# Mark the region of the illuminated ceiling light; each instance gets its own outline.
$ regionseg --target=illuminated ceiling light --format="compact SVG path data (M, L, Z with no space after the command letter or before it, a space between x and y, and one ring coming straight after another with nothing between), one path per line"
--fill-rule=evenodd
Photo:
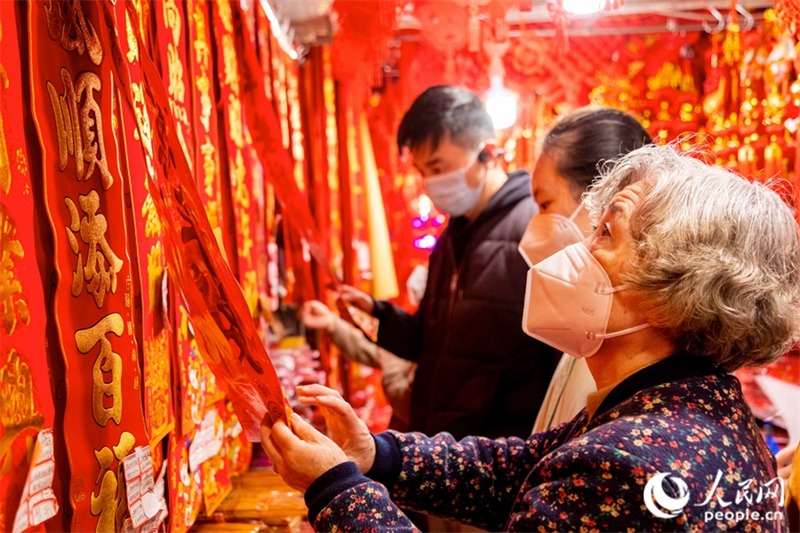
M577 15L586 15L598 12L602 10L606 4L606 0L563 0L563 9L568 12Z
M490 63L488 71L490 82L490 87L486 94L485 107L493 122L495 129L500 130L511 127L517 121L517 105L518 97L504 86L505 69L501 58L509 48L509 41L500 42L484 42L483 46L490 59Z
M492 119L495 128L501 130L511 127L517 121L517 99L516 95L505 87L501 76L492 76L490 88L486 94L487 98L485 104L486 110Z

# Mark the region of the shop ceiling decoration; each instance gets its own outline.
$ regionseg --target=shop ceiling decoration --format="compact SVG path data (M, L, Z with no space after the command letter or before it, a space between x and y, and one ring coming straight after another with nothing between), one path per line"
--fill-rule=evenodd
M348 84L356 98L368 96L365 89L377 84L382 77L382 64L388 53L389 43L395 27L396 4L395 0L348 0L335 2L333 8L333 15L338 27L331 48L331 58L334 77ZM375 36L387 36L383 40Z
M800 0L775 0L775 10L784 21L787 27L796 35L800 35Z
M431 1L417 6L416 14L421 26L421 32L425 39L439 52L445 55L445 79L450 83L455 83L455 73L454 56L457 51L462 49L466 46L469 39L469 32L464 31L464 27L469 27L470 17L467 11L463 6L456 3L440 1Z
M618 59L611 52L625 48L626 42L637 35L664 33L718 32L725 28L727 14L733 3L729 0L685 0L679 3L657 0L388 0L371 1L335 0L331 8L337 26L331 55L336 79L348 84L364 87L383 85L382 73L394 71L391 50L410 40L419 42L413 85L420 90L437 83L460 83L483 93L490 85L488 69L492 56L489 44L509 42L507 52L503 54L503 62L512 84L514 76L526 87L509 87L513 90L543 95L548 101L555 102L566 94L568 101L575 102L574 94L586 94L580 76L591 75L602 65L613 70ZM742 0L734 3L743 30L759 21L762 11L773 4L767 0ZM579 42L591 36L595 38L591 46L580 46ZM779 0L791 9L799 0ZM579 53L570 53L570 47L580 47ZM586 8L587 4L594 8L593 14Z

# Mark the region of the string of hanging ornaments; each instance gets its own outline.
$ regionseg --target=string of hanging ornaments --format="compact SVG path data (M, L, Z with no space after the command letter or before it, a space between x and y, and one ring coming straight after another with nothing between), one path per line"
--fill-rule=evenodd
M624 5L624 0L547 0L547 8L552 17L556 32L555 35L555 52L561 53L567 50L569 46L567 35L567 29L571 20L571 15L587 14L602 11L612 11L618 9Z
M796 35L800 36L800 0L775 0L774 6L775 10L779 15L780 19L784 21L786 27Z

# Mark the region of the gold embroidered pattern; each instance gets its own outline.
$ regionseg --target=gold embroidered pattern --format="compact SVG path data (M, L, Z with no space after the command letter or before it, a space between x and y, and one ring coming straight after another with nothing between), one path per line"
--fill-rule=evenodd
M160 219L157 214L153 200L149 193L148 193L142 205L141 214L145 219L145 236L149 238L156 238L162 236L162 229Z
M7 195L11 185L10 165L4 131L3 118L0 114L0 189ZM1 63L0 66L0 90L5 90L9 87L9 82L6 69ZM0 43L2 43L2 25L0 25Z
M60 41L62 48L68 52L75 51L81 56L88 51L88 56L93 64L99 66L103 58L103 51L102 46L91 22L87 21L83 13L83 1L59 1L49 0L48 5L44 7L47 17L47 27L51 39Z
M107 337L107 333L111 332L120 337L124 330L124 322L122 316L118 313L112 313L102 318L94 325L88 328L80 329L75 332L75 342L80 353L85 354L93 349L95 345L100 344L100 351L94 363L92 378L92 397L93 417L99 425L105 427L109 420L113 420L116 424L120 424L122 411L122 358L114 352L111 343Z
M144 351L146 360L144 380L146 393L149 398L149 424L152 430L151 440L163 438L173 426L170 422L169 411L169 401L170 373L169 364L170 358L168 345L169 339L164 330L160 334L151 340L145 340L144 345Z
M217 168L216 160L215 156L216 152L216 148L210 142L208 137L205 142L200 148L203 158L203 163L204 191L209 198L214 198L214 187Z
M123 473L123 465L122 460L128 455L135 445L135 437L127 431L121 434L117 445L111 448L107 446L94 450L95 457L100 467L100 471L95 484L100 483L99 493L91 492L90 511L92 515L99 516L96 526L95 531L99 532L116 531L121 531L123 514L127 509L127 505L123 503L124 492L119 481ZM115 460L117 464L116 468L112 469Z
M154 313L156 308L156 303L161 294L161 284L163 279L164 267L163 269L162 249L161 242L158 242L152 246L148 256L148 263L147 270L148 274L149 308L149 313Z
M34 401L33 378L28 364L21 360L16 350L12 348L8 355L8 359L4 365L0 366L0 423L6 435L30 426L41 428L44 421L43 416L36 410ZM4 455L5 450L0 447L0 458Z
M163 5L163 13L164 23L167 29L171 30L171 42L167 43L167 68L169 103L174 119L183 126L176 129L182 149L191 168L193 168L193 161L190 155L189 147L185 137L184 130L189 128L189 119L185 104L186 88L184 78L184 67L179 52L182 25L180 13L174 0L164 0Z
M206 19L201 3L196 2L190 19L194 22L195 36L193 47L196 56L195 59L198 67L195 80L199 94L199 119L203 129L204 139L200 149L203 159L203 191L207 198L205 209L212 228L219 227L218 212L218 191L215 186L218 169L216 148L211 141L209 132L211 128L211 115L213 111L211 92L211 83L208 75L210 62L210 50L208 44L208 37Z
M131 88L133 99L133 106L137 123L137 130L144 149L145 160L148 173L151 176L155 177L155 170L153 164L152 132L149 118L149 114L147 111L144 96L144 92L141 83L132 83ZM145 180L145 188L149 190L148 180Z
M124 263L113 251L107 241L105 235L108 229L108 223L106 217L98 212L100 205L98 192L92 190L86 195L79 195L79 204L85 215L82 219L72 198L65 198L65 202L70 214L71 219L67 234L71 250L77 257L76 269L73 274L72 295L77 298L86 282L87 292L93 296L98 308L102 308L106 292L116 293L117 275L121 270ZM83 263L83 256L75 233L79 233L82 242L88 245L86 264Z
M223 57L223 69L224 75L223 84L231 87L234 93L238 96L239 92L238 63L237 64L236 54L231 34L227 34L222 37ZM226 2L220 2L220 6Z
M88 181L94 173L95 167L100 170L103 189L108 190L113 184L113 178L109 172L102 131L102 114L92 92L101 90L101 80L94 72L84 72L79 75L74 86L68 70L62 67L61 75L64 86L64 95L59 95L51 81L46 82L55 118L57 131L59 152L59 168L62 172L66 167L69 156L74 156L78 181Z
M4 332L9 335L13 333L19 322L24 325L30 324L30 313L26 302L22 297L22 285L15 277L15 258L20 259L24 258L24 250L16 235L16 225L3 204L0 204L0 316Z
M17 148L16 154L17 170L23 175L28 175L28 162L27 157L25 153L21 148ZM30 192L27 184L26 183L25 194L27 194Z
M136 63L139 59L138 44L129 15L126 10L125 18L126 22L126 32L128 51L126 57L129 63Z

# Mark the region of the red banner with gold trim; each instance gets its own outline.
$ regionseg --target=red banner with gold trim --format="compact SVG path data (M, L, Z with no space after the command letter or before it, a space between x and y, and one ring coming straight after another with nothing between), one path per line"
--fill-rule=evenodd
M222 228L227 213L223 209L220 186L220 172L216 110L213 104L217 100L213 81L209 5L206 1L190 0L186 3L187 23L187 33L189 41L190 73L192 93L192 110L190 117L193 127L195 151L194 164L197 189L218 244L223 249ZM212 396L204 378L208 375L214 391L218 390L212 374L201 354L185 307L179 303L174 313L177 336L177 362L180 378L176 383L179 387L181 434L191 437L204 416L206 403L213 403L217 398ZM172 293L179 300L181 295L171 283Z
M115 100L121 81L113 65L112 44L101 4L94 2L29 2L28 9L31 95L35 126L41 143L45 205L54 235L55 263L58 280L54 300L54 312L66 369L67 404L65 414L66 443L71 467L70 501L73 508L72 526L73 530L119 531L127 507L122 480L122 460L135 446L147 443L140 396L141 382L133 320L132 270L128 253L130 245L125 219L124 191L114 128L120 126L115 111Z
M193 175L183 154L172 118L166 90L153 62L144 54L140 54L140 62L143 78L144 100L147 106L152 128L155 177L149 185L165 233L170 271L182 293L202 352L221 386L234 403L237 413L251 440L258 440L260 424L265 415L269 414L270 421L286 417L287 405L277 376L252 321L241 290L221 255L198 193ZM137 15L132 3L126 2L127 13L136 22ZM132 82L126 78L124 82L128 86ZM119 53L121 49L117 48L111 53Z
M269 286L268 282L269 274L269 251L268 246L270 229L267 225L267 213L266 186L264 172L259 156L250 139L244 151L246 163L251 168L252 183L250 193L250 210L255 230L253 236L253 251L257 301L255 319L263 338L267 343L268 326L267 319L271 316L268 302ZM251 137L248 131L247 136Z
M194 122L195 146L194 166L198 190L212 229L220 234L225 223L220 190L220 172L218 130L215 103L217 99L214 83L212 57L212 49L209 4L203 0L187 0L186 5L188 20L189 56L193 95L191 118Z
M219 0L212 3L212 14L214 33L217 46L217 68L220 91L219 98L224 127L227 134L224 145L224 151L229 178L230 194L235 222L236 234L236 272L252 317L257 317L258 293L254 252L254 237L258 229L255 225L258 219L252 195L253 183L252 169L248 163L247 147L249 134L243 119L242 111L239 69L232 17L231 4L228 0Z
M123 8L117 8L118 31L123 32L124 38L119 40L122 54L130 68L131 84L129 88L134 102L133 108L121 104L125 99L120 88L117 97L120 126L121 166L132 201L128 222L135 234L135 245L130 254L138 259L133 263L136 291L141 297L137 300L137 322L141 324L137 339L141 346L144 387L143 391L145 419L150 441L154 448L175 425L172 401L171 342L171 331L164 293L165 288L166 264L161 224L154 207L146 176L154 174L152 136L148 112L144 104L141 75L137 77L139 52L132 25ZM161 467L157 463L156 472Z
M252 140L261 158L266 178L273 186L283 208L283 212L291 229L295 233L299 246L294 250L302 250L305 255L310 254L319 264L330 283L338 286L339 280L329 263L326 255L320 243L319 234L309 208L308 201L298 185L292 159L283 144L282 122L278 118L272 105L266 98L265 77L253 46L248 45L251 41L248 28L242 21L241 9L236 6L234 18L236 54L241 61L240 76L242 109L247 122L251 127ZM310 287L314 286L308 270L308 256L300 267L305 269L304 282ZM277 92L273 86L272 95Z
M266 254L263 259L267 265L267 278L265 283L267 292L267 300L262 303L272 311L278 309L281 301L277 238L279 209L276 201L274 188L264 174L264 193L265 197L264 220ZM261 6L255 6L257 35L256 44L258 48L260 65L265 75L269 77L272 54L271 50L272 38L270 23ZM274 104L272 93L272 84L270 80L265 80L264 85L265 93L268 101Z
M189 449L206 412L206 404L210 402L209 384L217 387L213 375L201 354L188 314L174 281L170 279L170 297L175 303L170 311L175 332L175 361L178 377L175 381L179 426L169 440L169 452L170 458L168 479L169 505L172 512L169 531L186 532L194 523L203 504L203 473L198 464L193 470L189 461ZM220 249L225 253L222 235L223 218L222 199L220 194L217 128L216 98L211 70L212 64L212 45L210 40L209 9L207 2L200 0L189 0L185 3L186 17L186 33L189 45L188 49L191 104L189 119L192 124L195 149L192 162L198 193Z
M52 517L59 508L50 481L41 510L48 509L42 517L29 515L27 503L20 506L25 482L28 476L37 435L42 429L53 429L54 413L45 343L45 300L37 260L37 237L35 233L34 215L37 211L28 163L29 154L23 126L28 118L24 113L28 108L23 97L23 74L20 61L23 56L17 28L16 12L25 8L23 4L9 3L0 12L0 530L13 531L16 517L20 528L38 525L44 519Z
M161 75L167 86L169 102L176 125L176 133L190 168L194 167L194 138L190 116L191 107L189 85L189 64L187 54L187 20L185 10L185 2L177 0L156 0L153 5L153 12L156 23L155 41L161 68Z

